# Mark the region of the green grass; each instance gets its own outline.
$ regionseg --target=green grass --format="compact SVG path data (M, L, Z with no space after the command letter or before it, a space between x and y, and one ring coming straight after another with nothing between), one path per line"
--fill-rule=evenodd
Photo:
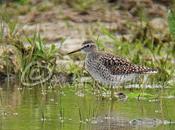
M5 18L2 18L1 25L2 25L0 31L0 45L8 48L7 49L3 55L5 55L0 57L7 57L8 61L7 59L6 69L7 68L12 65L11 62L15 64L16 60L20 61L18 62L17 63L19 64L18 67L21 67L17 69L16 66L11 70L11 72L8 68L7 73L13 73L17 74L20 79L22 77L20 76L25 76L27 78L33 78L35 81L34 76L38 76L38 79L41 75L42 74L47 75L47 73L52 73L51 70L52 72L55 67L56 63L56 58L58 54L58 50L55 45L52 44L50 47L46 47L44 42L41 38L39 34L37 33L34 34L33 37L28 37L26 36L25 38L18 35L16 30L17 26L18 25L14 22L10 20ZM25 44L26 42L30 44L28 48L24 46L24 42ZM33 73L32 70L34 70L37 69L37 72ZM14 52L11 52L11 50L12 48ZM16 59L13 59L14 55ZM1 58L2 62L4 58L3 59ZM7 30L5 33L5 29ZM5 25L7 26L2 26ZM36 65L38 66L33 66ZM44 72L47 71L49 72Z
M24 4L28 2L28 0L12 0L12 2L15 2L20 4ZM1 4L8 2L5 0L1 0L0 3Z
M97 3L97 1L95 0L86 0L88 1L84 0L70 0L72 1L67 0L63 0L59 3L64 3L71 7L72 8L76 10L81 12L85 12L90 9L92 8L93 4Z

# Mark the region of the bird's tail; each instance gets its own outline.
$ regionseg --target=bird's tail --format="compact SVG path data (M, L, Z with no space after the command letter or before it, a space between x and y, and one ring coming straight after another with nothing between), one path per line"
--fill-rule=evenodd
M147 74L153 74L158 73L158 69L146 67L140 66L138 68L138 73Z

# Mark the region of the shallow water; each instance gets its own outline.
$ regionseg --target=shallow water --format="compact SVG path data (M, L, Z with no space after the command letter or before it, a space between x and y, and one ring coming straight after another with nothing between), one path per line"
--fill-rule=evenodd
M98 98L90 92L83 93L81 94L77 94L79 88L74 87L70 87L60 88L60 86L51 87L47 86L33 87L22 87L17 83L3 83L0 88L0 130L55 130L53 129L62 130L140 130L138 129L147 130L175 130L175 123L174 125L175 118L175 98L164 98L156 100L155 99L149 100L145 100L129 99L126 101L111 101L107 99L103 100Z

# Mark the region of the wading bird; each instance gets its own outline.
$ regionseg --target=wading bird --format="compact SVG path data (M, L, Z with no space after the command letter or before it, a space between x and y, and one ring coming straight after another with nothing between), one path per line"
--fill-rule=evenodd
M152 68L141 66L134 64L125 59L118 56L115 56L111 54L104 52L97 51L97 47L96 46L92 40L87 40L82 43L82 47L76 50L69 53L67 54L71 54L80 51L85 53L86 54L85 63L85 68L90 74L93 78L103 84L105 84L111 86L112 91L111 92L111 96L113 99L113 93L114 95L113 88L114 87L118 86L126 82L134 80L137 77L141 75L157 73L157 70Z

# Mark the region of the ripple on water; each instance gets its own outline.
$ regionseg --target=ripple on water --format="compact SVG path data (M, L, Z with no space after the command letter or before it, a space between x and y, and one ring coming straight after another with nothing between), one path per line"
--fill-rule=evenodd
M93 125L96 130L105 130L109 129L109 128L113 130L114 129L120 130L121 129L130 130L138 127L141 128L147 128L158 127L160 125L174 124L175 122L165 120L161 120L156 118L146 118L134 119L130 120L126 118L118 116L114 117L115 116L100 116L102 117L98 116L100 117L92 118L90 123Z

